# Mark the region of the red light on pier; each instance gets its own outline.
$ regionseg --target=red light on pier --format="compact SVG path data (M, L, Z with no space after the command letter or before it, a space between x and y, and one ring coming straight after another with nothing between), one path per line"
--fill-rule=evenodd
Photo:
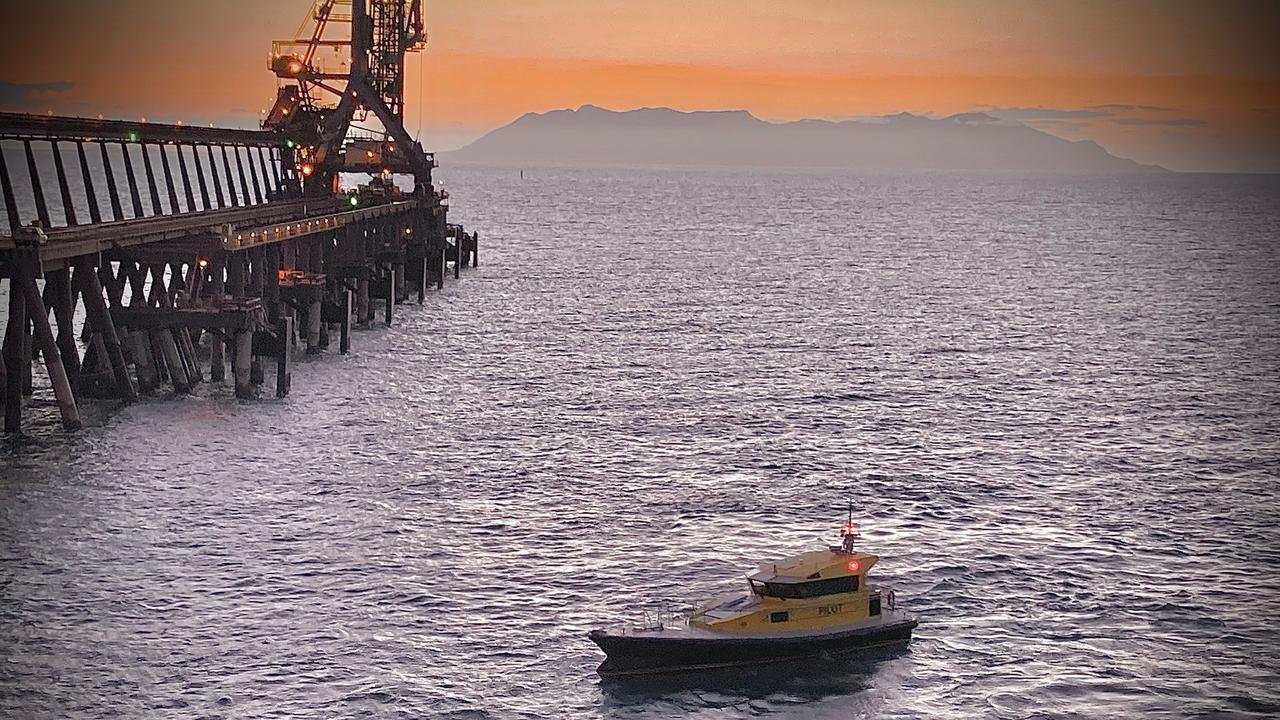
M847 561L847 567L850 572L854 573L858 573L860 570L860 563L857 559Z

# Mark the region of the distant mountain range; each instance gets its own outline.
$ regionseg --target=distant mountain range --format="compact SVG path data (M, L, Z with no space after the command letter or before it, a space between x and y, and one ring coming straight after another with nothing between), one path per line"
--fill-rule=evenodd
M1162 168L1115 157L1093 141L1069 141L1013 121L1002 120L982 113L966 113L935 119L907 113L839 122L815 120L775 123L763 121L744 111L683 112L661 107L619 112L586 105L574 110L530 113L456 151L441 154L451 162L468 162L514 166L539 164L677 166L748 166L855 169L860 170L955 170L1098 174L1165 172Z

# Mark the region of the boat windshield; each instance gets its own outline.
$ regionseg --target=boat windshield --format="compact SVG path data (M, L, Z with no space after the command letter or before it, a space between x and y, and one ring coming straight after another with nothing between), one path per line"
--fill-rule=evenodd
M859 576L846 576L842 577L823 579L800 583L787 583L765 582L754 580L750 581L753 592L762 596L792 599L809 598L841 593L856 592L859 586Z

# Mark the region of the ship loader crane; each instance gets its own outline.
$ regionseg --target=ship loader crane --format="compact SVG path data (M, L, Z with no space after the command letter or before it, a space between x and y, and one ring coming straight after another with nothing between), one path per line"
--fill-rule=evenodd
M303 180L303 194L314 196L338 192L339 173L369 173L389 188L392 174L408 174L414 178L414 194L434 196L437 206L442 197L431 185L435 159L403 128L406 55L421 52L426 43L422 14L422 0L316 0L293 39L273 41L269 67L282 82L273 106L262 122L264 128L280 131L297 151L297 169Z

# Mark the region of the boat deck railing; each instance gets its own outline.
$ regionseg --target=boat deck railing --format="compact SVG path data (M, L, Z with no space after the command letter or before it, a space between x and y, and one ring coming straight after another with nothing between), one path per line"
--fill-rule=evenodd
M896 593L894 588L890 586L878 585L871 589L871 595L879 600L881 607L890 610L895 610L897 605L896 600Z
M687 624L685 618L674 608L665 603L655 608L641 609L639 621L633 628L637 630L661 630L671 627L680 627Z

